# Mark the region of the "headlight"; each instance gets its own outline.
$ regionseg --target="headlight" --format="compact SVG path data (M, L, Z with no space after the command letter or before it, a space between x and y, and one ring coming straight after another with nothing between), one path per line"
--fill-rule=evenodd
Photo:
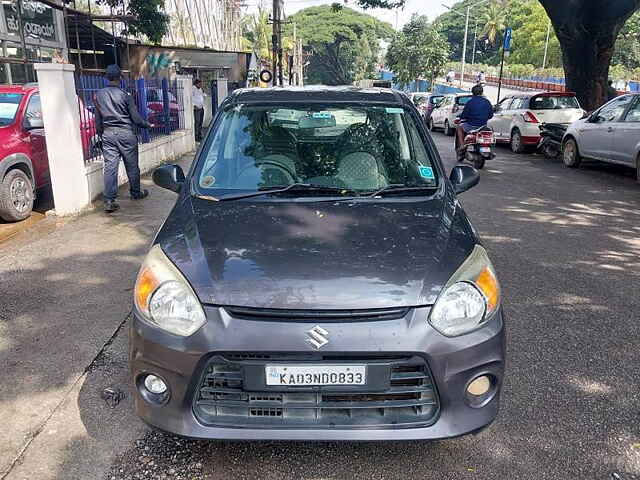
M451 337L462 335L475 330L492 318L500 304L500 286L493 267L483 247L477 245L471 254L451 278L438 298L430 314L429 321L434 328L444 335Z
M134 297L136 307L145 319L166 331L179 336L190 336L203 326L206 321L206 317L199 301L193 290L176 267L166 256L159 245L155 245L149 253L142 266L136 282Z

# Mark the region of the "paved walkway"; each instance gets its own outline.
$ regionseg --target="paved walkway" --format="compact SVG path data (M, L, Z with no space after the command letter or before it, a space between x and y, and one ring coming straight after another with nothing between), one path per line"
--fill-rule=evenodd
M2 387L0 391L0 479L99 479L120 450L132 442L145 427L133 415L129 395L124 403L111 410L100 397L103 388L114 386L128 391L126 348L126 335L114 336L123 326L130 312L135 277L151 239L173 204L176 195L156 187L146 178L144 182L151 192L150 199L133 203L121 189L121 211L109 217L99 210L62 223L61 227L46 230L41 238L24 243L13 239L0 245L0 367ZM190 155L179 162L185 167L192 161ZM115 338L117 348L104 348Z

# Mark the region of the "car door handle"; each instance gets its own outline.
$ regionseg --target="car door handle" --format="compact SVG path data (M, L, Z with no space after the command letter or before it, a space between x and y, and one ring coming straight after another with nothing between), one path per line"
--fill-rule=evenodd
M610 133L614 132L614 128L612 127L608 127L607 131Z

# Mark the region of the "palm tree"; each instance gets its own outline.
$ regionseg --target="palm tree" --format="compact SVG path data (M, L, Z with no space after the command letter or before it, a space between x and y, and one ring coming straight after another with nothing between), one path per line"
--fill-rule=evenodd
M492 0L484 16L484 20L485 24L483 34L489 41L491 45L495 45L497 39L502 31L506 28L505 21L505 16L508 0Z
M264 60L268 60L270 56L270 47L271 27L269 23L269 11L259 6L257 14L252 15L248 15L244 17L242 21L243 39L243 43L242 48L254 51L258 57Z

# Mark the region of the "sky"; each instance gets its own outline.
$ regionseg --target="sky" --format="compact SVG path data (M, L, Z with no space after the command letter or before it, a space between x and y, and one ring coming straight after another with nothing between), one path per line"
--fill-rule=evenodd
M408 0L403 10L393 11L382 9L370 9L365 12L375 16L381 20L388 22L395 27L397 20L397 25L400 29L410 19L413 13L426 14L432 20L447 10L442 4L453 5L458 0ZM342 0L284 0L286 14L290 15L300 10L308 7L339 2L342 3ZM248 0L245 3L249 12L254 11L261 0ZM349 0L348 6L355 9L355 4L354 0ZM262 0L264 5L268 7L271 3L271 0Z

